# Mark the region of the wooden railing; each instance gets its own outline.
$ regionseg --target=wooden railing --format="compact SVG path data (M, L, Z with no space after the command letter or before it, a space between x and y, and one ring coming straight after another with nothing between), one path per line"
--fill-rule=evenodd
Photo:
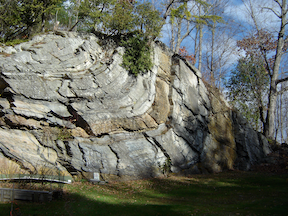
M59 193L59 188L61 193L63 187L59 185L68 184L72 182L72 178L68 176L64 176L42 175L20 174L11 174L7 175L3 174L1 175L0 176L0 181L8 181L13 183L13 188L0 188L0 202L5 202L17 200L21 200L38 202L42 202L51 201L53 196L53 193ZM29 183L33 182L44 183L50 183L50 191L42 191L22 189L14 189L14 184L15 182L19 182L21 183L25 182ZM56 191L52 191L52 187L51 186L52 183L56 183L59 184L58 190Z
M68 176L62 176L46 175L42 175L36 174L38 175L24 174L4 174L0 175L0 181L9 181L13 182L18 181L23 181L42 182L48 182L55 183L68 184L72 182L72 178Z

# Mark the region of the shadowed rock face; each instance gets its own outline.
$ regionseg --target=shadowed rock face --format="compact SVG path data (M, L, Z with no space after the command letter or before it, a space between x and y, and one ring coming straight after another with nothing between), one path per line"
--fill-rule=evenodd
M171 52L160 43L153 44L153 53L154 67L148 73L134 77L121 67L124 48L113 45L100 46L101 42L94 34L64 33L60 35L51 34L36 36L30 41L13 47L4 47L0 56L0 117L0 157L15 161L24 169L32 171L44 166L74 173L79 172L89 177L90 173L100 173L102 179L135 179L162 175L162 169L167 160L171 158L171 171L180 174L207 172L219 172L225 169L241 168L248 169L267 155L270 151L267 141L253 130L237 113L233 112L217 92L211 88L207 89L201 79L201 75L195 67Z

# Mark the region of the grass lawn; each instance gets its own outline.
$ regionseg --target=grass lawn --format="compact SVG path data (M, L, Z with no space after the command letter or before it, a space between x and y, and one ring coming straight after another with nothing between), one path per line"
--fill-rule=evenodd
M133 215L137 216L144 215L284 215L288 215L288 175L279 175L262 173L244 172L238 172L234 172L206 175L197 175L189 177L174 177L164 178L111 183L104 185L95 185L88 183L75 183L64 186L65 195L63 199L55 200L49 203L40 203L18 202L18 206L21 211L21 215L29 215L33 216L40 215L65 215L70 216L105 215ZM11 205L2 203L0 206L0 215L9 215Z

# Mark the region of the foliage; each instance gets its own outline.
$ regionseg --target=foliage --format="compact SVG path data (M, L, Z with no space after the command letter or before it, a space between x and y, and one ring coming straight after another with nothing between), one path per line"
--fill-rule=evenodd
M189 53L186 48L185 45L183 48L182 46L179 50L179 55L186 59L188 60L186 61L188 61L194 65L196 63L196 59L194 55Z
M261 59L263 65L267 71L268 72L270 71L273 66L275 56L273 55L277 45L277 41L273 39L273 35L265 30L261 30L257 33L252 34L254 35L249 36L237 41L237 45L239 49L239 51L245 51L246 56L252 57L255 59Z
M133 4L128 1L114 1L100 0L96 1L86 0L81 3L80 10L80 16L81 20L88 23L90 27L96 30L113 36L117 35L123 37L120 45L125 47L125 53L123 57L123 67L136 76L139 73L147 72L152 66L152 62L150 54L150 44L155 38L159 36L163 23L160 13L152 7L151 3L142 3L144 4L136 3Z
M57 139L60 140L64 140L68 139L72 137L71 130L64 127L65 128L58 128L57 135Z
M14 46L21 43L26 42L30 39L13 39L15 40L5 42L4 44L7 46Z
M146 37L141 33L136 33L135 35L131 36L126 40L122 40L121 45L125 47L125 52L123 56L123 61L122 66L131 73L137 76L139 72L140 73L144 73L151 69L153 65L152 63L151 56L151 51L150 47L148 43L148 37Z
M172 163L170 157L166 158L166 159L164 163L161 167L162 172L166 178L167 176L168 178L168 175L171 171L171 167Z
M233 106L238 109L241 113L249 122L255 130L262 131L259 124L261 120L262 126L264 123L264 108L267 104L267 99L266 97L268 89L269 78L267 72L264 67L264 63L260 60L252 57L243 57L238 60L237 66L235 70L231 72L231 76L226 84L226 87L229 91L229 98Z
M20 10L16 0L7 1L5 0L0 0L0 24L1 28L0 35L3 42L5 42L5 38L6 38L11 35L13 35L19 28L23 28L21 27L23 26L18 24L22 22L21 21L19 10Z
M149 71L153 67L151 56L151 50L150 45L153 40L159 36L162 26L163 22L158 11L153 10L151 3L143 3L145 4L140 4L135 7L135 12L136 16L134 18L134 25L131 29L131 31L134 30L133 35L129 37L127 41L122 40L122 44L125 48L125 53L123 57L123 65L128 71L137 76L139 72L141 73Z
M171 9L170 15L171 19L172 24L173 23L175 22L175 18L179 18L183 19L184 18L188 20L191 19L192 16L189 10L188 9L187 2L183 2L185 3L179 5L178 7L172 8Z
M83 26L88 26L91 30L91 28L96 30L97 31L101 30L101 27L103 27L103 22L106 21L107 23L108 16L111 16L111 7L116 4L117 0L85 0L81 2L79 9L79 20L85 25Z
M85 22L90 28L94 28L97 32L98 31L112 35L127 34L137 30L139 30L147 35L151 36L155 38L158 36L164 23L163 22L159 12L153 9L152 5L148 2L140 4L141 3L130 3L130 1L102 0L85 0L81 2L79 10L79 17L81 20L81 22Z
M239 59L236 69L232 73L226 85L229 91L229 97L232 103L250 123L255 129L262 132L265 128L267 112L268 95L269 85L271 76L271 69L274 63L274 51L276 47L276 42L273 38L272 34L263 30L256 33L237 41L237 45L240 51L245 51L246 56Z
M174 4L174 8L171 8L170 16L172 24L174 23L176 18L178 18L192 21L194 23L207 25L209 21L210 22L223 22L222 18L220 16L214 15L208 15L206 14L202 15L198 15L192 14L188 5L188 1L184 1L179 4L178 2L178 5ZM200 1L196 0L195 2L199 4L203 7L204 11L211 5L204 1Z
M29 37L32 33L36 33L42 30L42 27L49 17L49 16L58 5L64 1L62 0L21 0L15 1L17 0L6 1L0 0L0 17L1 33L2 41L6 42L7 41L12 40L18 36L23 36L25 35Z
M164 21L160 15L159 11L153 9L152 5L149 3L142 3L144 4L140 4L135 7L135 11L137 15L135 25L135 29L137 29L144 33L146 37L153 40L159 36L163 25L164 25Z
M115 4L111 12L111 15L105 16L104 22L103 23L104 27L108 32L108 33L113 35L118 34L123 34L128 33L134 30L135 29L136 21L136 16L134 12L134 8L130 3L126 1L123 1L120 3Z

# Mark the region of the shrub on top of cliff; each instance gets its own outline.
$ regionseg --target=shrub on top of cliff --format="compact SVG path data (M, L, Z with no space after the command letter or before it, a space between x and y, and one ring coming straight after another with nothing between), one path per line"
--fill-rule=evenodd
M13 39L15 40L8 41L4 43L6 46L14 46L24 42L27 42L29 40L27 39Z
M80 13L82 20L89 23L90 27L93 27L95 31L100 31L111 36L121 37L122 39L119 45L125 47L125 52L123 58L123 67L131 73L136 75L140 72L146 72L151 69L152 65L150 44L153 40L159 36L163 24L163 20L160 15L159 11L155 10L152 5L148 2L141 4L136 2L131 4L129 1L111 1L107 4L107 0L92 1L86 0L82 2L80 9ZM101 13L99 13L99 5L104 4L101 8Z
M159 11L154 9L150 2L142 3L134 2L136 3L131 3L128 1L106 0L83 0L79 8L79 23L86 27L91 28L95 31L99 31L105 34L110 35L128 35L136 31L140 31L145 34L149 38L154 39L159 36L161 30L163 25L163 18L161 18Z
M123 56L123 61L122 66L131 73L137 76L139 72L146 72L151 69L153 65L152 62L150 54L151 50L149 45L148 42L148 38L143 35L144 34L138 33L128 38L126 41L122 40L121 45L125 47L125 52Z
M151 69L153 65L151 57L151 42L159 36L162 27L163 21L158 11L154 10L150 3L143 3L145 4L140 4L134 7L135 13L136 14L133 18L133 28L130 30L134 30L130 36L125 40L121 40L121 45L125 47L125 52L123 58L123 65L126 70L133 74L137 76L139 72L145 73Z

